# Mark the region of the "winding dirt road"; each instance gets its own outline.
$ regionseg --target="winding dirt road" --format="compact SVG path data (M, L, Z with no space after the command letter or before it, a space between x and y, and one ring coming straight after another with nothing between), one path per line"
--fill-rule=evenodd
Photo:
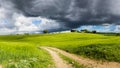
M68 64L62 59L60 57L56 52L46 47L42 47L40 48L44 49L50 53L54 61L56 68L72 68L72 66Z
M60 55L57 55L56 51L64 55L65 56L69 57L69 58L73 59L79 63L91 68L120 68L120 63L114 62L102 62L93 60L86 58L81 57L74 54L71 54L62 50L56 48L50 47L42 47L49 52L52 56L53 57L57 68L71 68L69 67L64 63L63 64L63 60L58 56ZM59 67L62 66L64 67Z

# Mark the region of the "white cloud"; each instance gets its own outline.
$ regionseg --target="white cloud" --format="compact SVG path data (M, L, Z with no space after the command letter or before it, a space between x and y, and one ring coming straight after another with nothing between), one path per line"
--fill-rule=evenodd
M12 15L12 18L14 22L10 24L10 23L9 20L5 19L7 20L3 19L0 19L0 26L1 30L0 28L0 34L4 34L17 33L30 33L35 32L42 31L46 29L50 30L54 29L58 29L61 28L58 22L57 24L55 20L53 20L49 19L40 17L27 17L21 14L15 13ZM32 22L36 20L40 20L41 21L37 24ZM7 26L10 25L8 24L12 25L14 25L10 27L12 28L7 28L11 26Z
M11 0L10 1L6 0L0 0L0 34L4 34L19 33L23 33L30 32L28 33L39 31L41 31L45 29L49 29L48 30L60 28L59 23L56 23L56 21L50 19L39 17L27 17L20 13L18 11L16 8L13 7L15 7L14 4L12 4ZM42 21L38 24L33 23L34 20L40 20Z
M28 18L22 15L16 14L15 13L13 17L17 17L13 19L15 19L15 23L14 24L16 28L17 31L20 32L18 31L22 32L26 31L31 32L29 31L34 31L38 30L37 26L35 26L32 22L33 19L32 18Z
M120 25L117 25L115 28L114 32L120 32Z
M15 20L15 23L14 24L18 32L29 32L38 31L42 31L46 29L51 30L52 29L56 29L60 28L60 27L59 23L56 23L56 21L50 19L39 17L26 17L22 15L18 14L14 14L14 16L13 16ZM39 24L33 23L34 20L40 20Z

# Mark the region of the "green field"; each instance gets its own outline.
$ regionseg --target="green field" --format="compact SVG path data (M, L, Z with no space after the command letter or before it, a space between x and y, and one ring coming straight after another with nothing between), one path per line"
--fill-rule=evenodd
M7 40L9 38L10 40L10 37L6 37L8 36L4 37L6 38L6 41L5 40L1 40L0 43L0 64L4 65L3 66L3 68L46 68L52 66L50 67L54 68L54 65L52 61L51 57L48 53L48 52L39 48L36 47L38 46L33 45L35 44L29 43L24 41L23 43L21 40L21 42L9 40ZM14 37L17 38L13 40L16 40L18 39L17 36Z
M113 61L120 62L120 36L117 36L113 35L109 36L102 34L98 34L80 33L62 33L58 34L43 34L25 35L14 35L0 36L0 64L2 64L7 68L17 68L18 65L18 68L46 68L54 65L51 59L51 57L47 52L43 50L38 48L40 46L50 46L59 48L71 53L72 53L85 57L93 59L102 60ZM25 66L27 67L24 67Z

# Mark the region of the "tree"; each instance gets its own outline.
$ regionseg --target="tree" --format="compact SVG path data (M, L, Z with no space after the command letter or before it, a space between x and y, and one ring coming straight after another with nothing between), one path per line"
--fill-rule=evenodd
M119 36L120 34L120 33L117 33L116 36Z
M81 31L81 32L86 33L90 33L90 31L86 29L82 30Z
M24 33L24 35L29 35L29 33Z
M48 30L43 30L43 33L46 33L44 34L48 33Z
M92 33L97 33L97 31L95 30L93 30Z
M73 29L72 28L71 32L77 32L77 30Z

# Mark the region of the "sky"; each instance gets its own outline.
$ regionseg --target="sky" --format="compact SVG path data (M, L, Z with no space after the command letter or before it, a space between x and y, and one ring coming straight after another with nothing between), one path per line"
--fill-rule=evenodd
M120 0L0 0L0 34L7 34L26 33L40 33L44 30L46 29L50 31L51 32L58 31L62 31L66 30L75 29L75 28L80 30L83 29L96 30L100 32L120 32Z
M112 32L119 33L120 31L120 25L112 25L106 26L98 25L96 26L90 25L86 26L82 26L76 29L78 30L82 30L86 29L92 31L96 30L98 32Z

